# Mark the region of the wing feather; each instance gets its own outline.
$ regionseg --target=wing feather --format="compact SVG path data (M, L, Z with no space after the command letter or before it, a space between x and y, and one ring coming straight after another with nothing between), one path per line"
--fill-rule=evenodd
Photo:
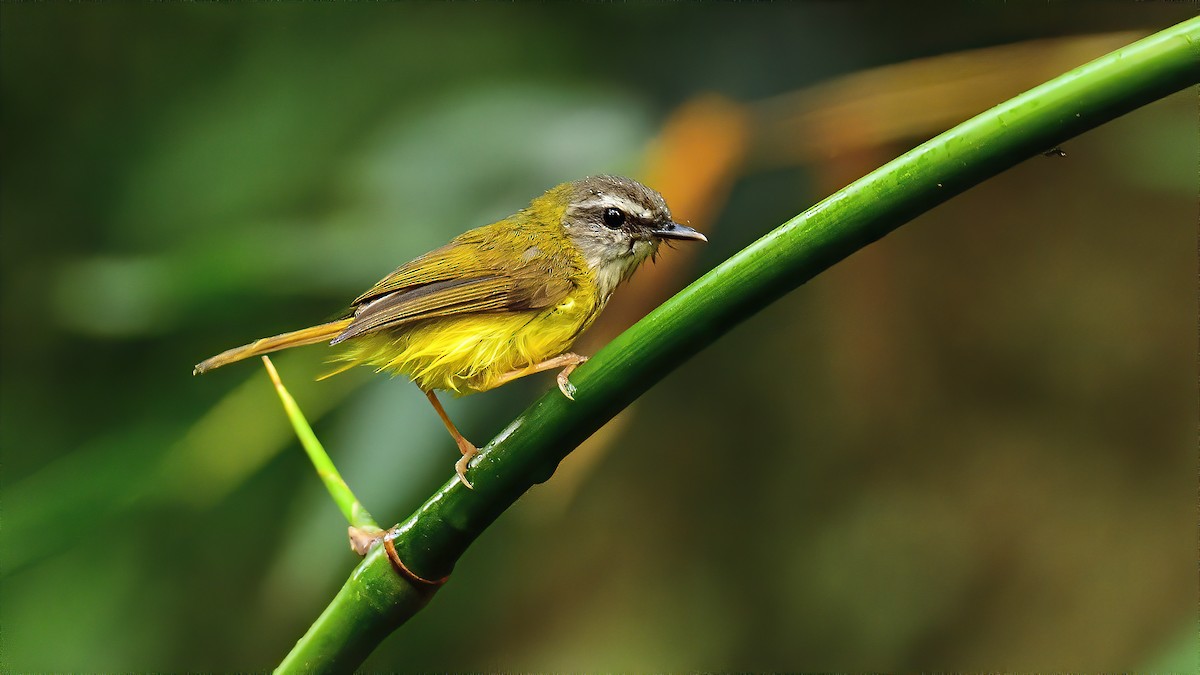
M519 250L513 255L479 256L475 250L465 251L460 248L465 242L465 235L450 244L418 258L397 269L355 300L355 314L349 326L333 340L332 345L366 333L432 318L477 313L542 309L562 301L574 286L568 274L561 274L564 265L573 265L569 260L552 261L544 254L524 258ZM522 262L511 269L485 263L485 259ZM547 274L546 269L556 269L560 274Z
M461 256L453 256L456 245L450 244L419 257L403 265L378 282L370 289L355 299L351 304L358 306L395 291L436 282L463 278L466 271L462 269ZM478 272L486 274L489 270L481 267Z

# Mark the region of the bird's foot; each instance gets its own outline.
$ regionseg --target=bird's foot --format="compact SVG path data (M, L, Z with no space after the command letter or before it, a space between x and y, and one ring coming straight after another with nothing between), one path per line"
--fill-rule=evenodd
M455 470L462 483L469 489L473 489L473 484L466 478L466 472L469 466L469 462L481 452L476 447L464 438L459 437L455 439L463 456L455 463Z
M588 357L584 356L575 355L576 361L566 366L557 376L557 383L560 390L566 398L573 401L577 392L577 388L569 381L569 375L580 365L588 360Z

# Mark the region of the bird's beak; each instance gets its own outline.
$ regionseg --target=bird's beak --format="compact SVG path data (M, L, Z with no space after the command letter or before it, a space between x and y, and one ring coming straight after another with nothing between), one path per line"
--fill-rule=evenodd
M671 222L659 229L653 230L652 234L662 239L691 240L706 242L708 241L705 235L692 228L672 222Z

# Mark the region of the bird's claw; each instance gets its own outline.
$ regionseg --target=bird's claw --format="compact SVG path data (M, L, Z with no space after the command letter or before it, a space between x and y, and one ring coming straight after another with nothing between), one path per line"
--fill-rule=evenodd
M475 456L479 454L479 450L464 439L459 445L460 452L462 453L462 457L456 462L455 467L456 472L463 485L469 489L473 489L473 486L466 476L466 472L469 467L469 463Z
M577 389L570 381L568 376L580 365L589 359L585 356L575 356L578 360L565 367L557 376L558 387L565 397L574 402Z
M573 385L565 374L560 373L557 379L559 389L565 397L574 402L577 388Z

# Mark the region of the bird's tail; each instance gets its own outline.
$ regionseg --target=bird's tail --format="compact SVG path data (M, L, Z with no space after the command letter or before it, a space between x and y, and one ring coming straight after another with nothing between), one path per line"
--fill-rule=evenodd
M246 345L227 350L203 361L194 367L193 374L198 375L222 366L251 357L293 347L309 345L332 340L345 330L350 324L353 318L347 318L271 337L260 339Z

